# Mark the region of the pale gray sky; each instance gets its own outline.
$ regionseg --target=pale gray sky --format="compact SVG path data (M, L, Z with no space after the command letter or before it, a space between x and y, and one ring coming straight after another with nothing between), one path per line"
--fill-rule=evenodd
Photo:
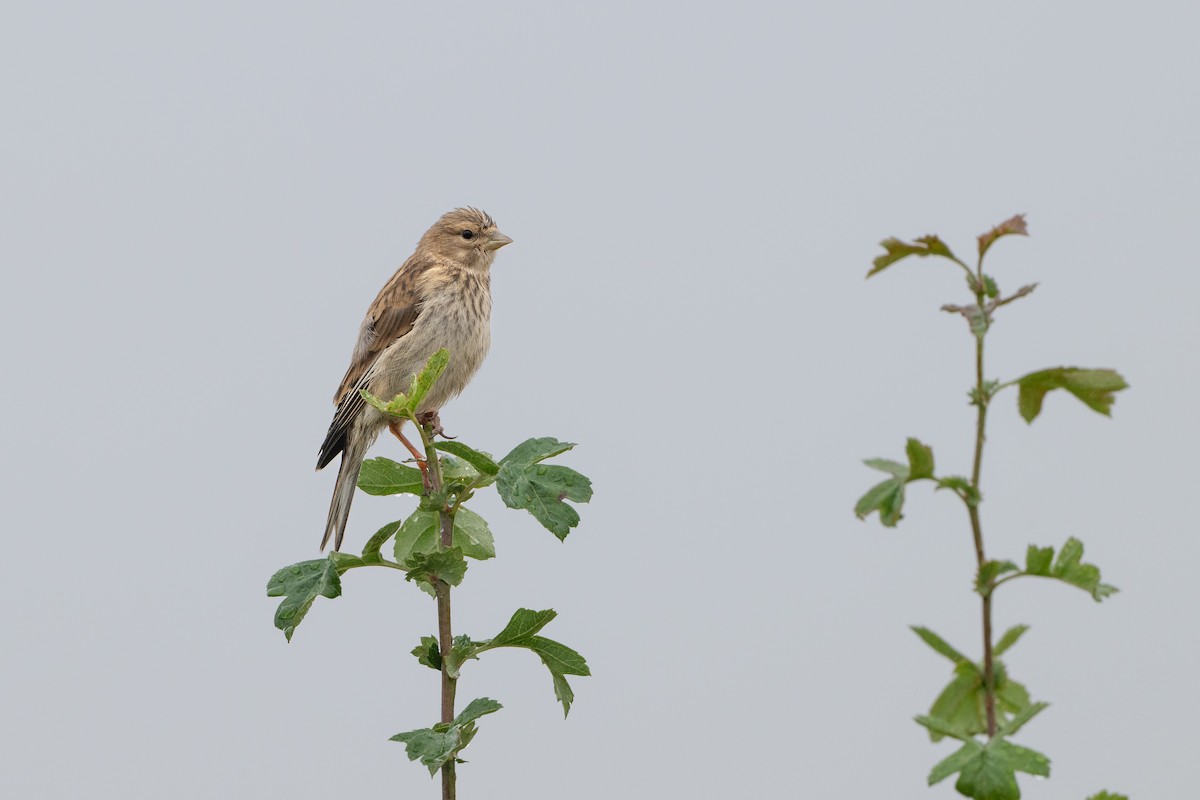
M388 736L435 720L437 679L407 654L434 627L432 603L391 574L350 574L345 598L318 603L289 646L273 627L264 584L276 567L316 555L334 475L311 471L363 310L429 223L454 205L483 206L516 242L496 259L493 352L472 386L442 414L450 432L496 453L534 434L580 442L566 462L593 477L597 495L566 544L491 498L477 505L492 523L501 557L473 567L455 602L456 629L487 637L520 605L561 612L546 634L580 649L593 666L565 723L544 670L529 653L492 653L465 669L459 697L497 697L506 708L483 721L459 781L464 798L954 797L952 782L926 790L928 768L949 752L914 724L951 673L906 627L925 623L973 654L979 638L969 535L953 499L916 487L899 531L854 519L853 502L877 477L859 459L899 455L909 434L931 443L946 473L969 468L971 339L938 305L965 299L962 278L949 266L917 261L863 282L880 238L937 232L968 254L978 233L1016 212L1027 212L1032 238L998 243L989 268L1005 289L1041 280L1039 292L1004 313L991 338L990 375L1007 378L1053 364L1118 367L1132 382L1109 421L1056 394L1032 428L1018 418L1011 396L995 412L985 471L987 547L998 558L1077 535L1120 594L1102 605L1066 586L1017 582L997 599L997 626L1034 625L1008 659L1011 672L1051 706L1019 739L1054 759L1051 782L1022 781L1027 799L1080 798L1107 786L1144 798L1181 797L1194 782L1197 641L1195 485L1198 442L1194 230L1200 211L1199 13L1193 3L1052 3L604 4L9 3L0 17L3 356L8 376L3 477L10 559L0 654L0 795L13 798L436 797L436 787ZM410 508L406 500L358 497L347 534L351 548ZM373 453L401 458L397 444L381 440Z

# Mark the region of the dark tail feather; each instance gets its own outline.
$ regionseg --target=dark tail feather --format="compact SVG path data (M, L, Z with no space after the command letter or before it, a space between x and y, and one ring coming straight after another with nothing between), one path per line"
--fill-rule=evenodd
M363 459L374 437L360 433L356 435L352 434L344 438L341 462L327 521L326 529L321 545L322 551L333 537L335 551L340 550L348 517Z

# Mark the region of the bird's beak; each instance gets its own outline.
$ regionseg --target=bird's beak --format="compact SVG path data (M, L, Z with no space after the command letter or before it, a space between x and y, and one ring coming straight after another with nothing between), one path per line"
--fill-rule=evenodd
M511 238L498 231L496 231L487 243L487 249L492 250L496 250L513 241Z

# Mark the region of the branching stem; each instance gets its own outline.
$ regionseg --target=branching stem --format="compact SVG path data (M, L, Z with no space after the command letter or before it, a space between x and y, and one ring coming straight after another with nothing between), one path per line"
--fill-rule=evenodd
M986 327L976 337L975 363L976 385L974 394L977 408L975 447L971 483L977 498L982 496L980 485L983 449L986 439L986 420L990 396L985 386L984 371L984 341L987 331ZM986 723L988 738L994 737L996 730L994 660L992 644L992 594L989 590L982 599L983 655ZM968 507L977 561L977 569L981 569L986 560L979 508L977 503ZM981 255L976 271L976 301L981 314L987 314Z

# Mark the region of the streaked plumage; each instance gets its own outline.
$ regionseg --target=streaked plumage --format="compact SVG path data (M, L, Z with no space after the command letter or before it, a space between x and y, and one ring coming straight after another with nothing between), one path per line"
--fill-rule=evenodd
M385 401L408 389L412 379L432 354L444 346L450 353L450 363L432 391L424 398L418 412L436 412L444 403L461 392L482 363L490 345L490 269L497 249L510 242L487 213L473 208L460 208L443 215L421 238L413 255L399 268L372 303L361 326L349 367L333 400L338 409L319 452L318 471L341 452L342 458L321 549L333 538L335 550L339 550L362 461L380 431L388 425L388 418L361 399L360 387Z

